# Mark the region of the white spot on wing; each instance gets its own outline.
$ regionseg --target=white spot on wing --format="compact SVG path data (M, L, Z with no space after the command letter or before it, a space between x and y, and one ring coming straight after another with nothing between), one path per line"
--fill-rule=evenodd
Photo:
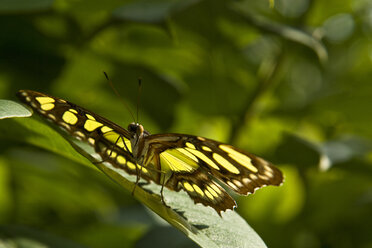
M243 184L239 181L235 179L233 179L233 183L240 188L241 187L243 187Z
M272 178L273 176L273 175L272 171L265 170L264 173L266 176ZM265 167L265 169L266 169L266 168Z
M247 185L252 181L248 178L243 178L242 180L245 185Z
M71 130L71 128L67 123L63 122L59 122L58 125L60 125L60 126L65 128L67 130Z
M257 180L259 178L254 174L250 174L250 178L253 180Z
M270 178L265 175L258 175L259 178L266 181L270 179Z
M48 117L54 121L56 121L56 117L52 114L48 114Z
M227 184L232 188L235 190L238 190L239 189L233 182L229 181L227 181Z

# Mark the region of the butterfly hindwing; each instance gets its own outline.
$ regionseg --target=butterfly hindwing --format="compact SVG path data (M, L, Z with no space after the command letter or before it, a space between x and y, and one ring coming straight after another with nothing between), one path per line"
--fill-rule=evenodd
M166 158L163 162L160 158L160 164L161 170L170 171L177 180L178 184L173 183L165 185L174 190L181 187L193 198L195 202L200 202L206 205L212 206L217 212L232 208L236 205L226 197L227 193L223 188L219 187L221 198L212 198L205 190L211 182L215 184L211 179L212 178L221 182L234 191L239 194L246 195L253 192L257 189L267 185L280 185L283 180L282 174L278 169L268 162L254 155L242 151L232 146L228 145L212 140L195 136L179 134L157 134L147 137L147 141L159 156ZM200 188L203 193L197 194L198 190L187 184ZM219 202L222 198L224 201ZM173 166L169 166L172 162ZM183 162L188 161L188 163Z
M217 183L201 168L189 174L185 173L174 173L168 182L168 187L177 191L181 189L187 192L189 196L193 199L195 203L201 203L206 206L210 206L215 209L218 214L221 214L222 211L229 209L233 210L236 206L235 200Z

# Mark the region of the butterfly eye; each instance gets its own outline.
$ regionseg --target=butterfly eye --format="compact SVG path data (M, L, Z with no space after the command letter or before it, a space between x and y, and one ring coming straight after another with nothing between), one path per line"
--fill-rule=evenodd
M128 131L130 131L132 133L136 133L137 131L138 126L134 123L132 123L128 125Z

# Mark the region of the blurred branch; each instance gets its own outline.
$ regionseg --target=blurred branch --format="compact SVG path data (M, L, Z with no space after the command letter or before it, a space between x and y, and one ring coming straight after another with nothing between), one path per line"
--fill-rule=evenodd
M243 124L246 124L253 115L255 108L256 104L261 96L268 90L273 83L275 76L279 70L282 61L284 56L284 52L282 51L275 57L276 58L266 62L267 63L263 62L263 66L267 65L266 66L264 76L260 78L255 89L254 90L252 96L248 98L245 104L241 113L239 116L237 121L233 123L232 130L229 137L228 143L234 144L237 139L239 133L244 126Z
M236 11L241 14L241 17L250 24L255 27L262 31L275 34L280 36L286 39L303 45L308 47L313 50L316 54L321 64L325 64L328 59L328 53L325 47L322 42L318 39L307 33L301 30L280 24L271 22L261 17L259 17L242 8L238 4L234 4L232 8Z
M249 12L250 11L235 3L231 8L242 15L239 15L247 22L253 26L264 32L275 34L287 40L295 42L306 46L312 49L316 54L321 64L325 64L328 59L328 53L325 47L320 40L301 30L290 27L284 25L271 22ZM253 92L252 96L248 99L244 105L243 110L239 116L237 121L233 124L231 133L229 139L229 143L234 143L236 140L241 129L249 120L252 117L256 104L261 96L269 89L272 84L282 62L285 53L282 51L277 56L270 61L266 61L266 70L263 77L259 78L257 85ZM265 62L261 65L265 66Z

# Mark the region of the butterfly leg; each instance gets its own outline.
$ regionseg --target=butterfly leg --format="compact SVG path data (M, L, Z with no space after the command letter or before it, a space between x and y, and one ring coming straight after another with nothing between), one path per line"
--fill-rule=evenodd
M133 155L130 151L127 145L126 146L126 142L124 140L123 136L121 135L117 138L119 139L120 138L123 143L126 150L126 152L127 150L132 157L133 157ZM118 143L118 140L117 141Z
M166 176L164 173L163 177L164 175L164 178L161 185L160 196L161 194L161 200L164 205L165 206L169 208L171 207L167 205L164 198L164 187L166 182L165 178ZM174 176L173 175L173 172L172 175L170 177Z
M136 187L138 184L141 177L142 169L142 165L138 171L138 166L136 166L136 181L132 191L132 195L134 195L134 194Z
M106 154L106 152L109 148L110 149L110 153L106 156L100 161L94 161L93 164L99 164L105 162L109 161L108 160L111 156L113 152L113 148L115 147L118 142L120 138L122 138L121 134L116 140L115 143L113 143L110 147L110 148L106 146L102 154ZM124 141L123 143L125 144Z
M161 188L160 195L161 193L161 200L164 205L167 206L164 199L164 195L163 191L164 187L164 183L163 181Z

